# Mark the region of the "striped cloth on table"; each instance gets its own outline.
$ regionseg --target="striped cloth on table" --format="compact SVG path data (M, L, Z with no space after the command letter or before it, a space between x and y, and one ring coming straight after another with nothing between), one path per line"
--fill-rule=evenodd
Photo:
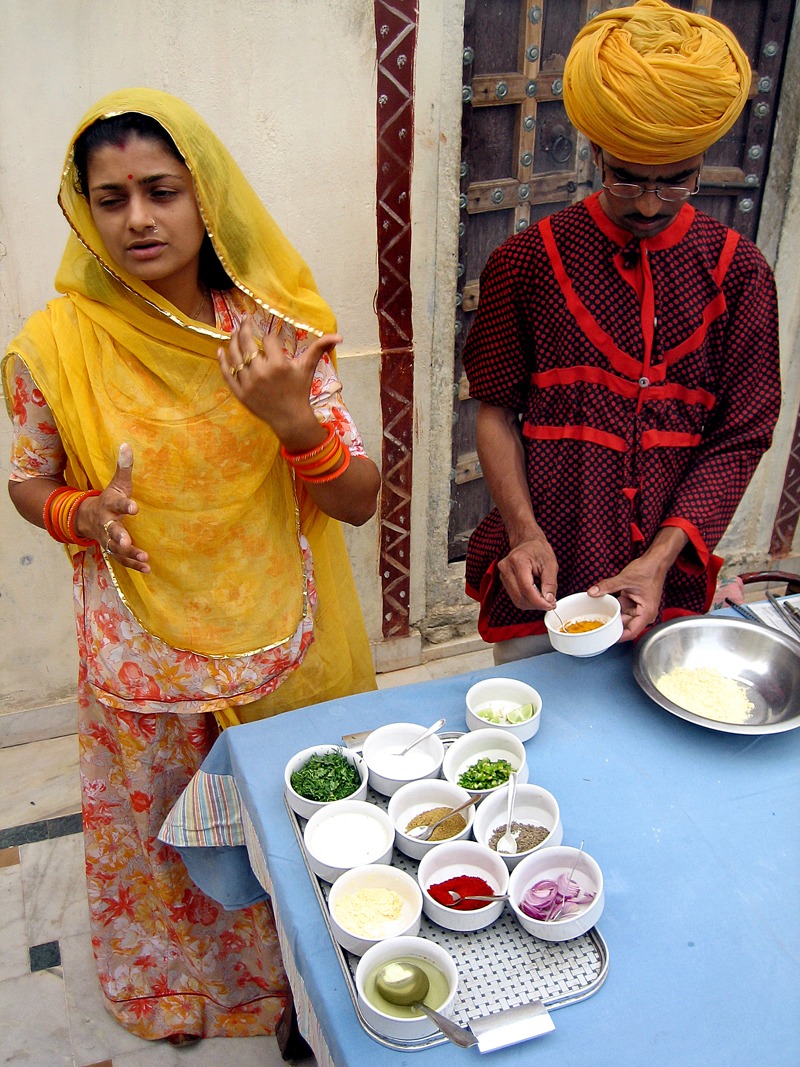
M237 846L245 844L241 798L233 776L222 774L212 774L198 770L169 813L158 835L160 840L177 848L224 846Z

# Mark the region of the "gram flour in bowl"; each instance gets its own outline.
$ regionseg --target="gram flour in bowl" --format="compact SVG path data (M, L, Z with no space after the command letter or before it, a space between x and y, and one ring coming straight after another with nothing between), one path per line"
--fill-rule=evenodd
M666 697L680 707L695 714L717 721L738 724L746 724L755 705L748 699L746 687L740 683L723 675L715 668L695 668L681 667L664 674L655 682L656 688Z

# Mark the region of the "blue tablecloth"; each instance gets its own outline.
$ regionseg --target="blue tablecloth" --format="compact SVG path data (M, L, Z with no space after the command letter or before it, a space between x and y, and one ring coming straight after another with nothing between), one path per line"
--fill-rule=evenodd
M445 715L448 730L464 730L464 697L469 684L490 674L517 677L534 685L543 697L542 728L526 745L531 780L550 790L560 802L566 844L584 844L604 871L606 903L599 927L609 947L610 964L607 982L589 999L554 1012L554 1033L490 1054L491 1063L563 1067L786 1067L800 1061L800 731L751 737L708 730L672 716L644 696L632 676L632 648L620 646L597 658L577 661L553 653L484 671L332 701L224 732L208 760L210 769L232 772L268 864L275 910L336 1067L368 1063L429 1065L477 1063L481 1053L447 1044L422 1052L395 1052L371 1040L358 1022L283 801L283 766L297 750L393 721L430 722Z

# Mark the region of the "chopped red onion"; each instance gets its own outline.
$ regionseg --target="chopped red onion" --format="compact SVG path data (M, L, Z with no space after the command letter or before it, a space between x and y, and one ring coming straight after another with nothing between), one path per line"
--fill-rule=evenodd
M582 890L579 884L562 873L556 880L542 879L529 887L519 905L521 911L530 917L542 921L567 917L580 911L582 905L590 902L595 898L595 893L587 890Z

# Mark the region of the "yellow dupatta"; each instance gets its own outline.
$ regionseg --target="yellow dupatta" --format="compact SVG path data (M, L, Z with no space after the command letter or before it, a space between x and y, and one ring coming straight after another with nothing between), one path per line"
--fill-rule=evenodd
M7 394L11 396L14 356L21 356L52 410L67 453L67 482L78 487L105 488L114 472L119 443L129 441L134 451L133 493L141 512L125 521L136 543L150 554L151 574L141 575L106 557L121 596L145 628L172 646L211 656L241 655L280 645L291 638L309 608L298 540L299 518L292 477L279 455L277 437L230 394L216 363L216 347L228 336L189 318L111 260L91 218L87 202L76 190L72 148L78 135L98 118L134 111L154 117L172 137L192 174L200 210L218 256L232 280L266 310L316 334L335 329L333 313L319 295L307 266L282 234L221 142L191 107L164 92L134 88L109 94L91 109L76 130L63 171L59 200L72 229L55 284L65 296L32 317L9 348L3 375ZM322 514L312 517L312 525L327 522Z

